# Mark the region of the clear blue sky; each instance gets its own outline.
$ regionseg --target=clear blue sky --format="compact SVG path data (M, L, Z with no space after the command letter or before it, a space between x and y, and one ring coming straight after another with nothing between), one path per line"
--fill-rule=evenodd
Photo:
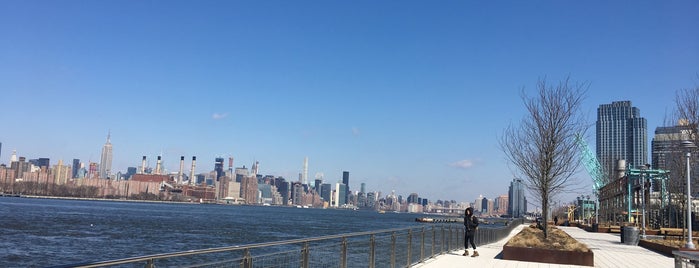
M553 82L567 76L591 84L583 109L591 125L589 137L593 137L597 105L630 99L648 120L649 138L673 107L674 91L699 85L699 1L583 1L550 1L487 3L460 1L0 1L0 141L3 145L0 163L8 163L12 150L28 158L49 157L53 163L78 159L97 162L107 134L111 129L116 171L139 165L142 154L152 159L162 152L167 169L177 171L180 155L186 156L188 169L190 156L197 155L199 172L213 170L215 156L234 156L236 167L259 160L261 173L277 175L296 180L305 156L309 157L309 177L321 171L329 183L338 181L344 169L351 172L351 188L358 191L361 181L371 190L402 194L417 193L432 200L443 199L472 202L480 193L489 198L506 193L513 174L496 142L506 126L525 116L519 90L533 92L537 79L544 77ZM589 177L583 171L578 179L589 186Z

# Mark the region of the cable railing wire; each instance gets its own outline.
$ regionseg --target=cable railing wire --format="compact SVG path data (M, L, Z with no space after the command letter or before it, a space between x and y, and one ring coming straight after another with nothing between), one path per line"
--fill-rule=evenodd
M326 236L242 245L141 256L112 260L80 263L56 266L53 267L148 267L239 267L243 268L330 267L346 268L351 267L408 267L447 252L464 249L464 226L457 223L435 225L351 233ZM506 237L518 224L513 223L497 228L479 228L474 238L477 245L484 245L498 241Z

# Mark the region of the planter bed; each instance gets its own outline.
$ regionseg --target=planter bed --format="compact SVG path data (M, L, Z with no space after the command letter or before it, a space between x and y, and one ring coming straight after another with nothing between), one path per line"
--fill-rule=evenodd
M567 251L533 248L514 247L505 245L502 252L503 259L508 260L513 260L548 263L559 264L566 264L588 266L594 266L594 256L592 251L585 252Z

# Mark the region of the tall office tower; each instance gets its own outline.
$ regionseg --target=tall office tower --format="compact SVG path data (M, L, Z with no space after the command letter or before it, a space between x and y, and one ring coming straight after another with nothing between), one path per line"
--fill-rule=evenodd
M50 159L48 158L40 158L36 159L30 159L29 162L30 163L36 167L41 168L41 167L45 167L47 170L50 166Z
M236 168L235 171L235 178L236 182L242 183L242 178L243 178L250 175L248 169L244 166L241 168Z
M648 160L647 153L647 124L646 119L640 116L640 110L632 105L630 101L617 101L610 104L599 105L596 126L596 153L602 168L606 174L613 174L618 160L626 160L627 164L632 167L637 167L646 164Z
M295 205L306 205L304 204L303 203L303 194L304 192L302 183L300 181L298 182L293 183L292 188L292 204Z
M302 181L303 184L308 184L308 157L305 157L304 159Z
M350 190L349 183L349 172L347 171L343 171L343 178L342 183L346 186L345 189L344 195L345 199L343 200L349 200L349 194Z
M408 196L407 201L407 203L417 203L418 195L417 193L412 193Z
M473 212L481 212L482 210L482 206L483 202L482 202L484 198L482 195L478 195L480 196L474 201Z
M225 159L221 157L217 157L216 159L215 157L215 168L214 168L216 175L215 181L219 181L219 178L223 176L224 160Z
M258 200L258 188L257 178L254 176L246 176L242 178L241 185L241 197L245 200L246 204L257 204Z
M320 188L322 184L322 179L315 179L314 184L314 188L317 193L320 193Z
M496 213L501 215L506 214L507 214L509 202L508 203L509 197L509 196L505 194L506 195L502 195L497 198L496 199L496 203L497 209Z
M13 150L13 152L11 156L10 162L12 163L13 162L17 162L18 160L16 153L16 150Z
M77 178L78 172L80 168L80 160L78 159L73 159L72 164L72 177L70 178Z
M488 202L489 200L485 197L484 196L481 202L481 213L487 213L489 211L490 207L488 207Z
M321 198L325 200L324 201L329 203L331 202L331 198L332 188L331 184L327 183L321 185L320 192Z
M360 190L361 193L366 193L365 188L366 184L365 183L361 183Z
M651 142L651 164L653 169L661 169L675 171L680 170L684 171L682 174L686 173L686 155L687 149L682 146L682 141L691 140L689 136L691 128L684 120L679 122L677 126L667 127L656 127L655 134ZM690 178L692 178L691 187L691 191L692 195L696 195L699 191L699 183L694 182L699 175L699 168L692 168ZM699 164L699 158L695 157L693 152L690 166L695 167Z
M335 199L334 197L336 207L342 206L346 204L347 204L346 193L347 193L347 189L348 187L344 184L340 183L336 183L335 194Z
M111 171L112 163L112 145L110 141L110 137L111 133L108 133L107 140L102 149L102 150L99 167L99 178L108 178L109 175Z
M524 216L527 211L526 196L525 198L524 185L522 179L514 178L509 187L508 198L508 213L511 217L515 218L519 218Z
M252 167L251 170L251 176L256 177L259 173L259 161L255 161L255 162Z
M288 182L282 177L278 177L274 179L274 184L282 199L282 204L285 205L289 205L290 196L290 192L291 190Z

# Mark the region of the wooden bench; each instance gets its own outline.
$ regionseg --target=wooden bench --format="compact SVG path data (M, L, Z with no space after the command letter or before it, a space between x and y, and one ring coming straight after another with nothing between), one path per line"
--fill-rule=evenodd
M609 230L610 233L619 233L621 232L621 228L617 226L618 227L610 227Z
M681 236L684 234L684 230L680 228L660 228L660 234L667 237L668 236Z

